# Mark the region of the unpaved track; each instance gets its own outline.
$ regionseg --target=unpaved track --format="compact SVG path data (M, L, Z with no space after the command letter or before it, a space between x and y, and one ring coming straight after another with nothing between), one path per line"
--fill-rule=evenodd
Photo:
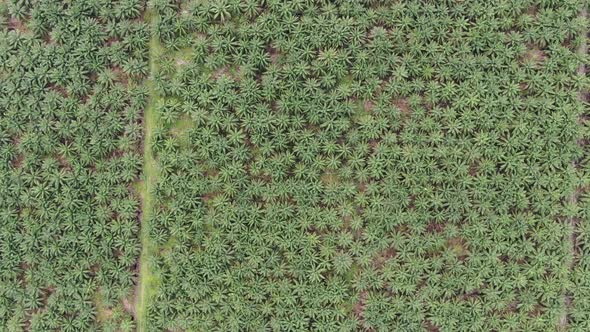
M139 265L139 279L135 306L136 308L137 330L140 332L147 331L147 324L146 309L155 278L150 268L149 262L153 246L150 241L150 220L153 208L151 194L156 183L158 174L157 169L157 164L154 158L151 148L152 134L157 125L158 118L155 109L156 104L158 103L159 97L155 91L153 86L153 82L151 78L157 70L157 56L162 48L157 37L152 36L149 45L149 58L150 78L146 81L150 94L148 105L144 113L144 150L143 183L141 187L142 204L141 247L142 247ZM154 20L154 13L148 10L145 16L146 21L151 25Z
M570 250L571 259L569 263L569 270L571 274L575 268L576 252L576 240L577 234L576 230L579 226L580 221L580 217L571 217L569 221L571 228L571 233L568 239L567 239ZM568 316L571 310L572 294L567 289L562 293L564 306L563 311L559 319L557 329L559 331L564 331L568 330ZM588 52L587 38L588 32L585 30L581 45L578 48L577 52L580 57L584 57ZM584 192L580 187L568 197L568 203L573 204L578 204L579 197ZM586 76L586 70L585 61L578 67L577 71L578 75ZM579 17L587 18L587 4L584 4L580 11ZM578 92L578 97L581 102L585 102L587 92L582 90ZM578 168L577 164L574 160L573 164L574 168ZM585 114L581 114L580 121L584 115ZM585 144L580 144L584 147L585 147Z

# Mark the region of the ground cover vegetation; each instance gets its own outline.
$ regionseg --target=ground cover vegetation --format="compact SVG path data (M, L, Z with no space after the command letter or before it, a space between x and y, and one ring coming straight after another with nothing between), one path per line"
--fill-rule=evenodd
M586 21L582 14L585 1L305 1L156 1L150 3L157 15L151 29L165 50L157 55L158 69L153 75L159 121L151 145L160 173L156 182L150 232L155 249L150 265L158 281L153 299L147 303L147 325L154 330L235 331L514 331L589 330L587 212L580 208L586 194L575 190L584 182L585 156L581 145L586 132L581 91L588 87L584 72Z
M590 330L590 225L586 100L586 0L342 1L282 0L63 0L8 0L0 5L0 331L586 331ZM137 279L140 252L142 278Z
M133 331L133 286L140 249L138 237L139 223L139 201L133 187L141 171L142 114L148 92L141 84L147 72L147 55L148 27L142 20L142 5L139 1L83 0L64 1L48 0L31 1L11 0L0 3L0 327L1 331Z

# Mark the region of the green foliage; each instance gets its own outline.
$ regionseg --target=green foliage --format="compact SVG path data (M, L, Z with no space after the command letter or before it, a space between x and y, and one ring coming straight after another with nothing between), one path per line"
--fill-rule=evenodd
M583 128L576 122L583 110L577 94L588 82L576 72L584 59L576 54L587 24L578 17L583 1L225 1L153 2L159 16L152 30L167 50L158 61L161 69L154 74L156 90L164 101L157 109L162 120L152 145L162 174L156 186L152 238L159 246L155 259L161 283L147 316L153 330L244 331L392 331L555 330L567 324L582 330L587 322L584 292L575 293L573 284L586 288L586 264L576 264L570 276L570 261L584 256L571 250L572 219L579 215L578 205L565 203L579 183L571 162L583 155L577 141Z
M146 91L138 84L145 73L147 26L136 20L141 17L142 6L140 1L20 1L13 0L3 9L0 36L0 324L2 331L88 331L100 329L121 331L134 329L130 312L122 309L121 301L131 296L137 258L140 250L138 239L138 200L130 188L138 177L142 163L139 147L142 139L141 114L145 105Z
M130 309L139 253L139 203L135 190L142 167L142 117L149 95L157 124L146 147L156 160L148 191L149 252L144 250L151 280L145 315L149 331L586 331L590 329L588 153L585 144L590 139L585 99L589 83L584 72L587 20L580 15L586 0L359 1L269 0L0 0L0 326L2 331L132 331L137 328Z

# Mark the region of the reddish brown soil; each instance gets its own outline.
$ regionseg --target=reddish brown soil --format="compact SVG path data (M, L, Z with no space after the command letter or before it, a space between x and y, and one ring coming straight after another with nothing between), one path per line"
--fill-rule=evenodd
M393 103L402 113L405 117L409 117L412 113L412 111L408 101L407 98L402 98L394 101Z

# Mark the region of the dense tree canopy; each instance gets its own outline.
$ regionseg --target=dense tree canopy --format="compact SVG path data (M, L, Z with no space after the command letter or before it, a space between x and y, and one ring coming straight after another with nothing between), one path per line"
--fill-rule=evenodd
M587 97L585 0L288 0L0 0L0 331L134 331L141 308L135 308L140 251L150 288L138 306L146 305L145 328L155 331L590 331L590 225ZM146 234L150 250L140 247L140 226ZM155 114L153 132L146 124L151 110ZM140 174L153 165L154 174Z
M160 251L153 259L160 278L158 292L149 310L149 324L154 330L247 331L393 331L553 330L564 323L585 331L588 322L586 262L575 266L572 274L572 237L581 242L584 235L572 233L572 218L579 216L576 204L568 203L581 176L571 161L584 159L578 140L584 133L578 121L584 110L578 94L588 83L578 68L587 59L576 53L583 42L586 21L579 17L583 1L197 1L188 2L152 1L158 15L152 31L165 47L153 80L161 100L157 107L161 125L152 142L161 174L154 194L157 201L151 231ZM586 248L580 242L574 257L581 261Z
M138 149L142 136L141 117L148 91L142 87L140 78L147 73L147 56L148 26L140 20L142 8L140 1L56 1L52 0L32 1L13 0L1 5L0 62L0 324L2 331L87 331L99 328L112 331L133 330L133 320L121 301L131 295L136 263L140 248L137 235L139 202L131 188L141 169L142 157Z

